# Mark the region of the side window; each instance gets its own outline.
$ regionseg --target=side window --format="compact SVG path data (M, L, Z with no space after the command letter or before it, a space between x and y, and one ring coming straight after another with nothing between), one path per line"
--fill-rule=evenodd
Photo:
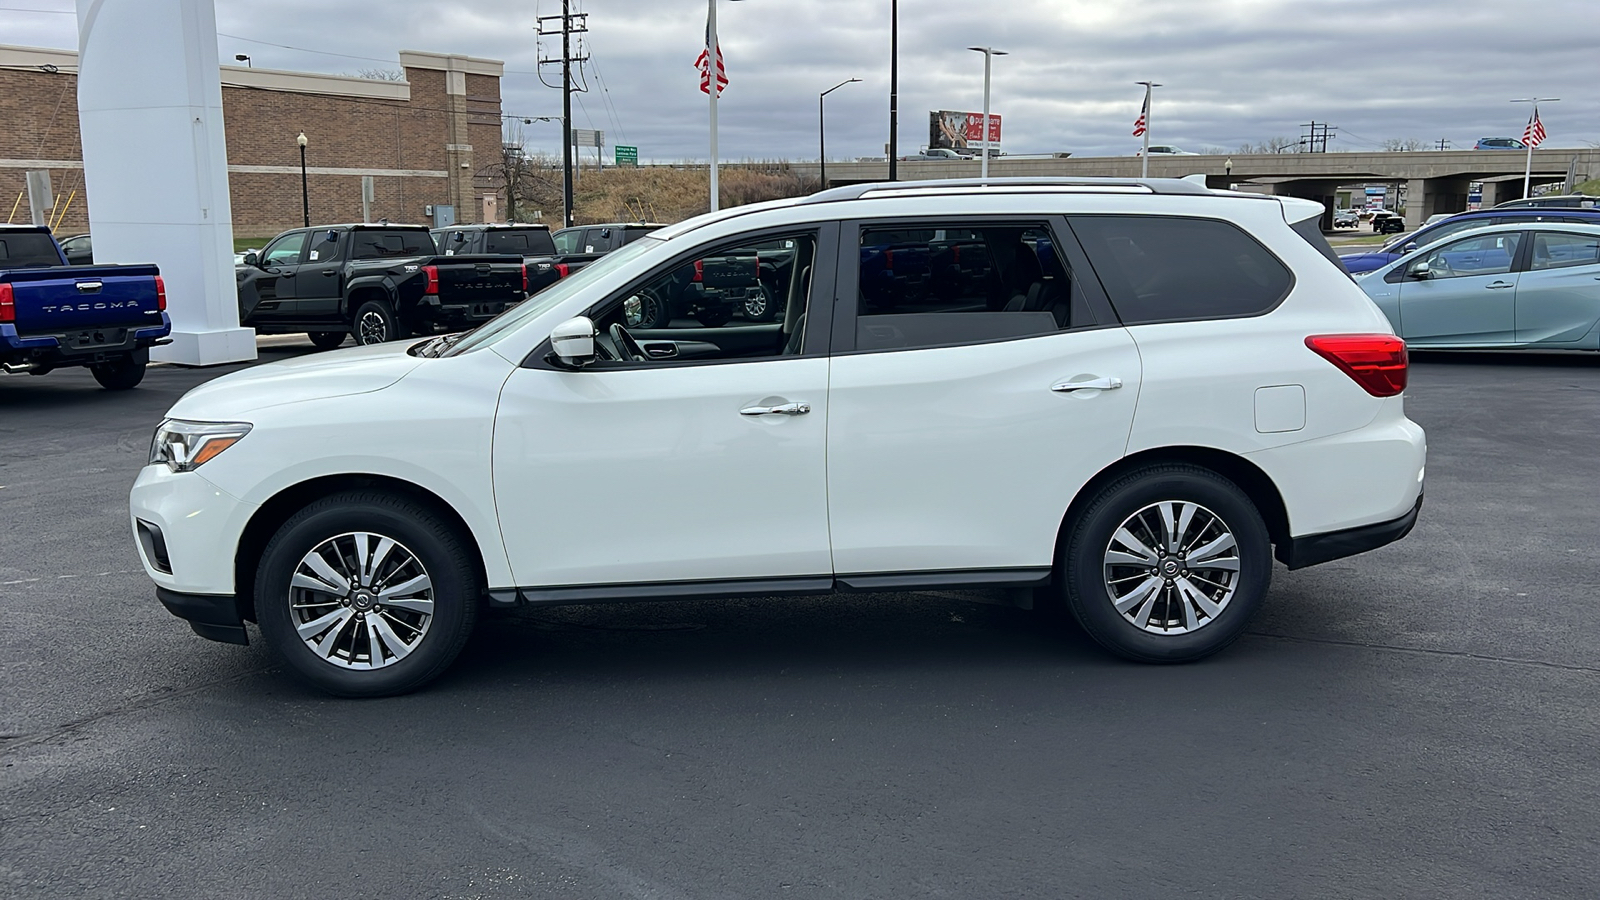
M1533 236L1531 270L1536 270L1600 264L1600 239L1594 236L1564 233L1535 232Z
M583 232L581 229L566 229L553 234L553 239L557 254L571 254L577 252Z
M1522 235L1520 232L1507 232L1463 238L1433 250L1422 262L1428 266L1428 279L1441 279L1510 273Z
M1220 220L1154 216L1082 216L1070 221L1121 320L1127 325L1257 315L1271 310L1286 296L1294 280L1288 269L1260 243L1232 224Z
M856 345L857 350L903 349L980 342L1053 333L1076 324L1073 316L1075 284L1048 228L1044 223L997 225L955 222L933 225L863 227L861 232Z
M306 255L306 262L326 263L338 259L340 255L339 233L332 231L316 231L310 233L310 241Z
M717 247L703 256L682 262L630 291L598 315L599 342L614 362L702 359L758 358L802 354L805 317L818 238L816 232L803 232L758 242ZM627 346L631 335L647 357L639 360L638 349Z
M306 232L295 232L282 236L271 243L261 255L261 264L268 267L298 264L306 236Z
M586 230L584 240L582 252L589 253L604 253L612 249L611 242L612 229L606 228L591 228Z

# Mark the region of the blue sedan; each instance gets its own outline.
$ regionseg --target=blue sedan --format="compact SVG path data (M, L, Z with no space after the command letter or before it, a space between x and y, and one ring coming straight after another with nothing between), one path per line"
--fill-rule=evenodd
M1458 214L1408 235L1397 237L1380 249L1373 251L1340 255L1341 262L1351 274L1359 274L1377 269L1422 246L1444 240L1450 236L1486 226L1513 223L1548 222L1568 222L1600 225L1600 209L1562 209L1497 208Z
M1389 319L1397 334L1416 349L1600 349L1600 226L1566 223L1492 225L1429 244L1355 280Z

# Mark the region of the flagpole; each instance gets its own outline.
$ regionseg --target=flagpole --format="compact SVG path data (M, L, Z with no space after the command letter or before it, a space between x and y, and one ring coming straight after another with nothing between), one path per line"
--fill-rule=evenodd
M1161 85L1145 81L1136 83L1145 86L1146 90L1143 109L1144 124L1141 174L1141 178L1148 178L1151 112L1153 88Z
M1531 173L1531 158L1533 150L1533 146L1531 142L1526 142L1526 156L1524 182L1524 192L1523 197L1526 198L1530 196ZM1538 109L1537 100L1533 104L1533 109L1532 116L1529 121L1529 128L1531 128L1533 122L1537 121L1538 115Z
M716 0L708 0L707 41L707 70L709 77L709 150L710 154L709 173L710 194L709 207L712 212L719 210L718 150L718 99L719 87L717 63L717 49Z

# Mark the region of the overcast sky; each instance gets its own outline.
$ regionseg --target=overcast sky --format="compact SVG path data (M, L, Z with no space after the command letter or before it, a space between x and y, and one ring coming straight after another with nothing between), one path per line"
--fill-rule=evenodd
M1011 54L996 58L992 104L1004 123L1003 147L1010 153L1070 151L1077 155L1130 155L1139 145L1130 133L1142 96L1136 80L1158 80L1151 139L1198 151L1299 135L1307 121L1331 122L1339 132L1331 150L1371 150L1391 138L1446 139L1466 149L1480 136L1520 136L1528 112L1508 99L1538 95L1563 98L1541 110L1551 147L1583 147L1600 141L1600 0L904 0L900 4L900 146L909 153L926 143L928 110L981 110L982 56L963 48L984 43ZM889 0L718 0L721 43L731 83L720 106L723 159L815 159L817 152L817 94L847 77L863 78L827 98L830 158L882 155L888 131ZM216 0L220 53L225 62L244 52L262 67L352 74L363 68L396 68L400 48L459 53L505 60L504 111L525 116L560 114L560 92L539 84L537 59L559 55L559 40L535 36L535 18L560 13L560 0ZM571 0L575 11L588 12L586 92L574 107L575 126L605 129L608 144L633 143L647 160L706 158L706 104L692 64L704 40L705 0ZM0 0L0 44L76 47L72 0ZM538 123L526 129L533 148L560 148L558 126Z

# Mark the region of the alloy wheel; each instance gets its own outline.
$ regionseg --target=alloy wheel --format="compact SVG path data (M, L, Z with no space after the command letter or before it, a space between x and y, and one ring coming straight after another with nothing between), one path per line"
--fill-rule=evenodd
M1146 632L1167 635L1191 633L1216 621L1231 601L1239 585L1240 559L1234 532L1221 517L1202 505L1185 501L1163 501L1146 506L1127 518L1115 531L1103 555L1104 586L1115 609L1127 622Z
M434 615L434 588L426 569L414 553L394 539L376 533L354 532L329 537L307 553L296 567L289 588L290 619L300 639L322 660L342 669L369 670L382 668L400 661L418 647L427 634Z
M357 333L359 342L364 345L368 345L382 343L387 340L389 330L387 321L381 313L375 310L370 310L362 314L357 324Z

